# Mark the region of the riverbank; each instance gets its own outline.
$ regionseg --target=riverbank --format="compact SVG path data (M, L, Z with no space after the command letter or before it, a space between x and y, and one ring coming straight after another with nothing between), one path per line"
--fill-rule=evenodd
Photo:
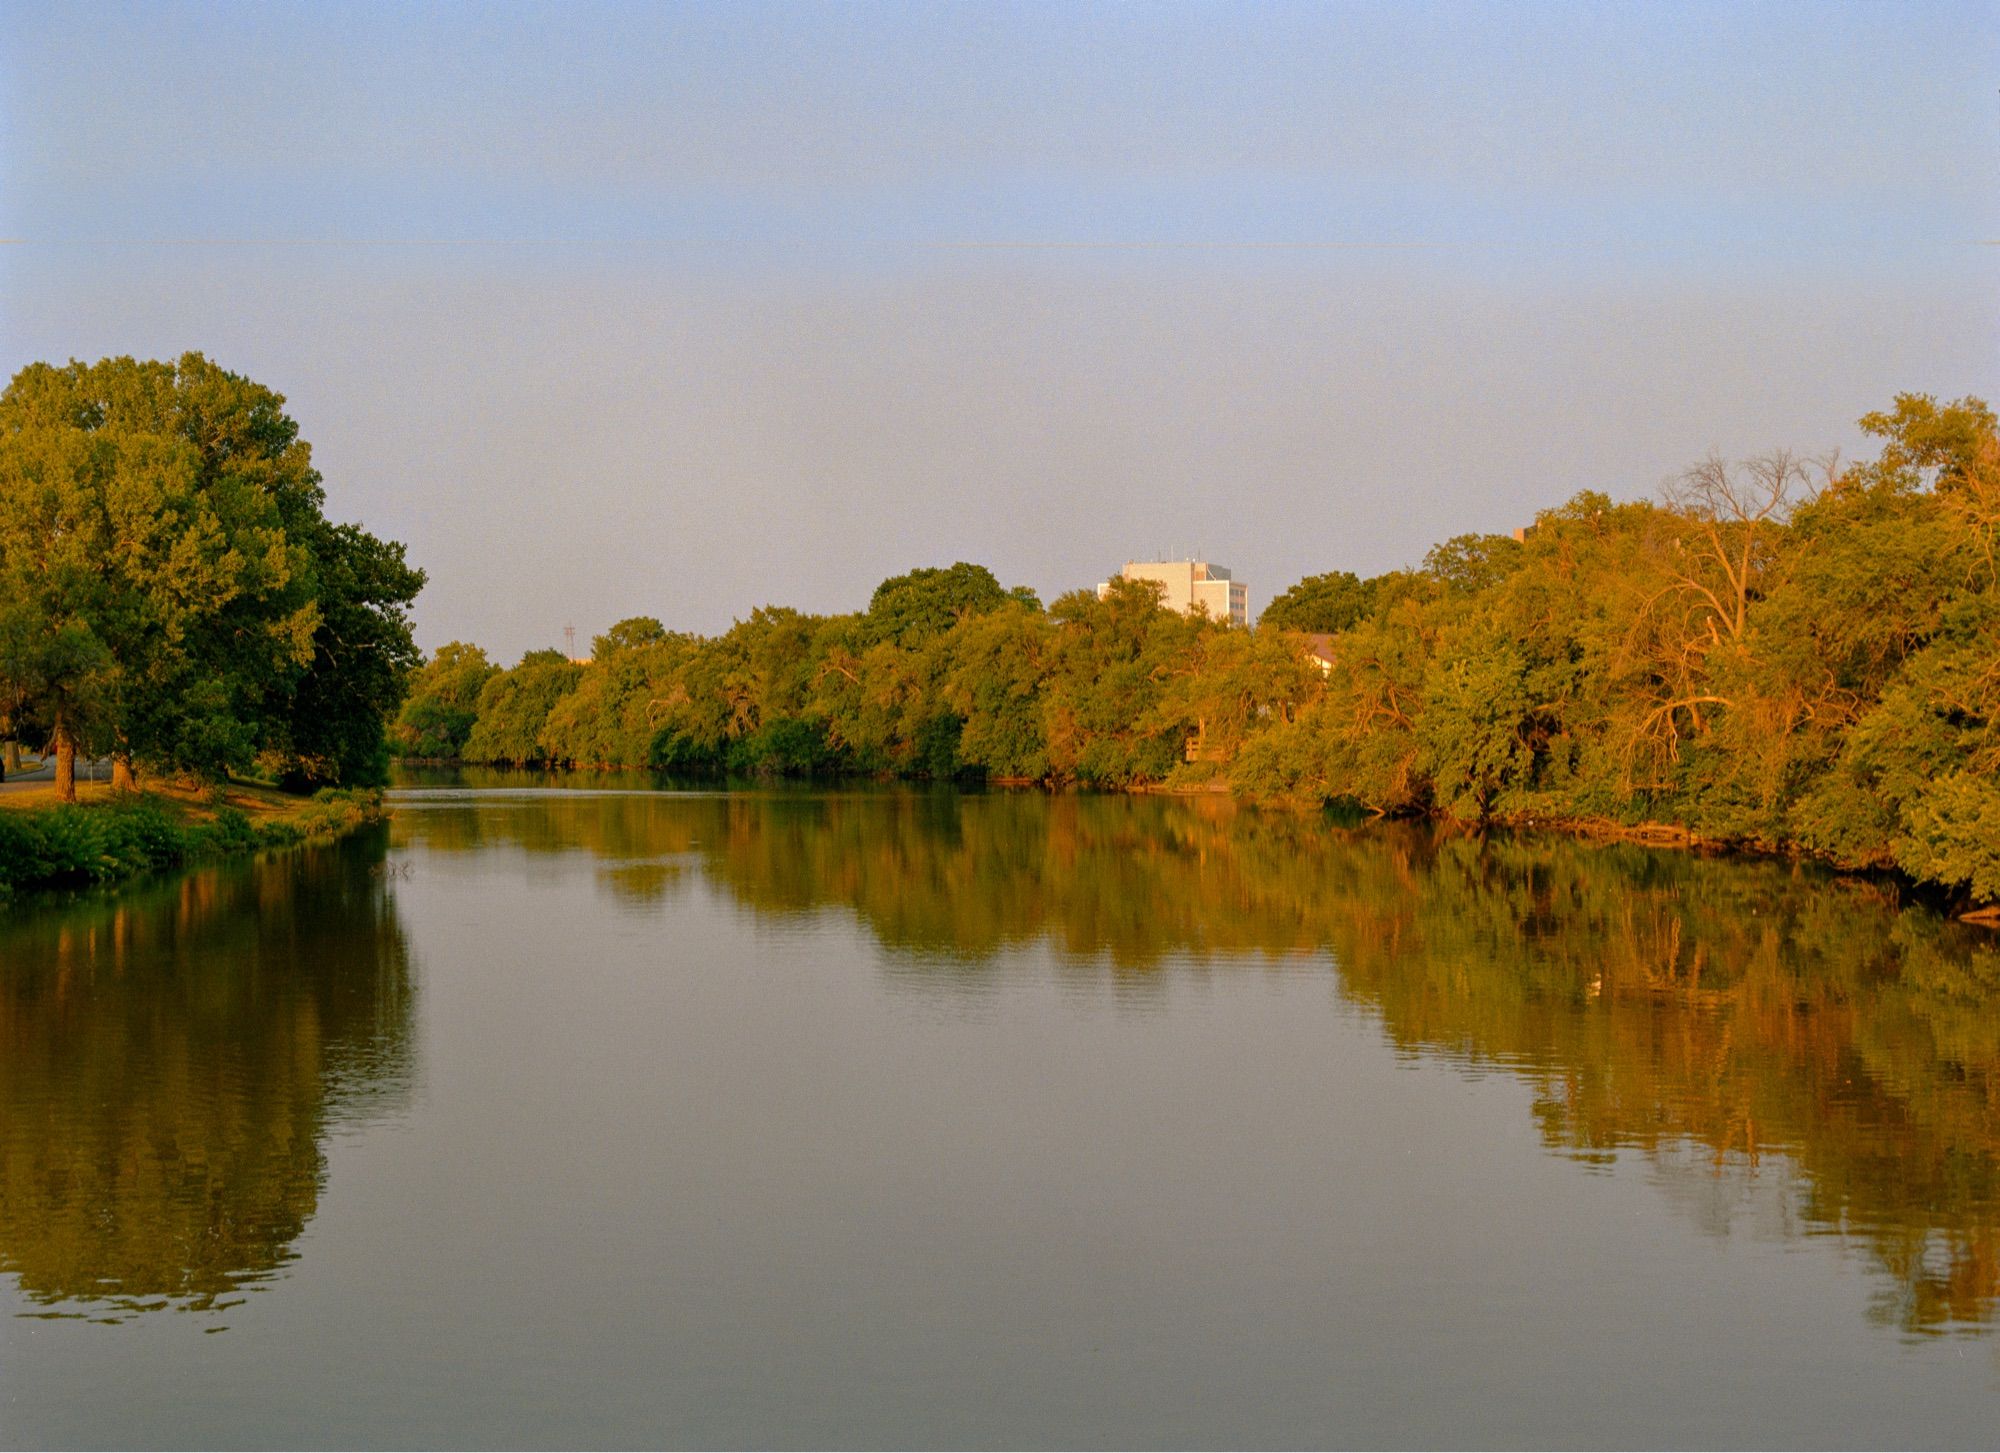
M1354 801L1278 794L1262 795L1236 790L1224 778L1173 775L1163 780L1129 782L1115 787L1052 783L1034 778L990 776L956 784L1010 791L1057 793L1074 790L1103 795L1232 801L1240 806L1289 815L1325 817L1340 828L1355 828L1371 821L1427 822L1454 833L1515 835L1573 839L1601 845L1618 844L1750 861L1774 859L1814 866L1853 880L1881 883L1948 918L2000 932L2000 905L1978 901L1967 893L1916 878L1889 862L1848 863L1791 840L1775 842L1700 833L1686 824L1656 820L1622 821L1600 816L1562 816L1546 813L1496 815L1483 821L1420 813L1372 814ZM909 780L882 773L830 772L818 776L690 774L674 777L651 768L606 765L530 767L437 758L396 760L400 770L437 774L441 783L466 772L494 784L525 775L537 785L556 785L563 777L596 778L619 773L658 785L706 785L734 789L782 781L800 789L854 783L911 785Z
M371 790L324 790L306 798L257 784L233 782L214 788L195 789L166 784L135 793L113 793L108 783L79 782L77 803L58 801L53 784L27 784L0 795L0 901L28 891L99 886L199 860L338 837L383 816L381 793Z
M1890 861L1849 862L1792 839L1767 840L1749 837L1703 834L1687 824L1654 820L1622 821L1606 817L1525 813L1495 815L1483 820L1419 813L1369 814L1357 805L1294 797L1262 797L1230 791L1231 798L1252 806L1305 813L1341 812L1352 826L1371 821L1427 822L1468 834L1501 833L1520 836L1568 838L1595 845L1622 845L1746 861L1771 860L1812 865L1845 879L1892 884L1900 893L1935 910L1941 917L2000 931L2000 903L1985 902L1962 890L1914 876Z

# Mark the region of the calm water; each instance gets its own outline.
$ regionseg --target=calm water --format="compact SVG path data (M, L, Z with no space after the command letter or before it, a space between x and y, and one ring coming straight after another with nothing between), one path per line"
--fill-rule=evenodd
M1871 889L1774 866L1539 841L1476 842L1166 800L864 791L667 794L486 785L407 791L391 828L340 846L204 871L119 898L0 916L0 1440L12 1444L1550 1444L1993 1444L2000 1423L2000 947Z

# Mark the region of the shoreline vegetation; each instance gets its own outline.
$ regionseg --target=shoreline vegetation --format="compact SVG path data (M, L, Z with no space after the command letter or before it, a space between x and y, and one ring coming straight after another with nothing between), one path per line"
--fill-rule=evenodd
M219 850L366 815L395 758L717 776L859 777L1231 795L1253 803L1329 810L1337 821L1415 818L1814 858L1841 870L1895 874L1959 916L2000 921L2000 432L1985 402L1907 394L1859 421L1881 452L1861 464L1775 452L1737 463L1712 455L1667 483L1656 503L1585 491L1510 535L1457 535L1415 566L1365 579L1333 569L1277 595L1251 630L1163 609L1156 585L1125 580L1043 601L974 564L918 569L882 582L863 611L821 616L764 606L714 638L672 631L648 616L618 622L579 660L544 649L505 669L460 641L421 658L408 613L425 580L398 544L327 518L322 480L281 396L190 352L177 361L30 364L0 393L0 748L47 744L59 809L1 812L0 883L97 881ZM111 803L78 803L78 756L112 762ZM297 806L229 801L250 780L274 784Z
M382 794L378 789L321 789L309 796L281 792L266 784L234 781L228 783L155 785L143 791L113 791L108 784L90 784L73 803L60 800L54 790L0 793L0 905L22 893L98 887L215 858L335 839L384 817Z
M1331 809L1344 818L1410 817L1815 859L1843 871L1896 875L1960 917L2000 921L2000 439L1984 402L1905 395L1860 421L1881 452L1862 464L1777 451L1737 464L1712 455L1668 483L1657 503L1583 492L1511 535L1461 535L1433 549L1421 566L1363 579L1339 570L1305 579L1273 600L1252 631L1162 609L1154 586L1124 581L1042 602L971 563L886 579L863 612L824 616L765 606L714 638L676 632L645 616L617 623L578 661L544 649L503 670L479 646L454 641L423 664L390 731L390 751L405 760L648 770L684 775L852 776L1173 792L1226 791L1251 802Z

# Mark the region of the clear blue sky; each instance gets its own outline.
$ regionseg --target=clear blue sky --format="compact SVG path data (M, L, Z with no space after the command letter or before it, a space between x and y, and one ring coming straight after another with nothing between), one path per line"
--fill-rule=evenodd
M1203 550L1251 581L1253 609L1303 573L1407 564L1446 534L1509 528L1584 487L1637 496L1710 449L1860 447L1851 422L1898 391L2000 393L2000 5L1830 5L136 5L6 3L0 18L0 363L198 349L287 393L326 473L334 510L407 542L433 579L418 609L424 643L472 637L507 657L637 612L708 631L764 602L853 609L887 573L969 558L1052 596L1156 550Z

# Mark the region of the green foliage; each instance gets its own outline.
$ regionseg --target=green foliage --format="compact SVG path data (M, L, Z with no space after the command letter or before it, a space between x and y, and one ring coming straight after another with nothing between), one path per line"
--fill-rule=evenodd
M823 724L797 717L778 717L762 723L756 730L732 743L723 761L730 771L745 774L805 777L835 774L839 767L838 756L829 748Z
M1424 572L1456 591L1485 592L1504 581L1523 563L1524 551L1520 542L1503 535L1466 534L1455 537L1433 548L1425 557Z
M1924 787L1904 806L1900 831L1894 836L1893 849L1897 863L1916 879L1968 890L1975 899L2000 903L2000 786L1991 777L1960 770Z
M679 670L693 645L689 637L669 635L651 621L622 623L594 641L594 658L573 689L552 707L542 733L549 757L563 762L639 765L647 762Z
M148 795L91 804L60 804L33 810L0 810L0 901L17 892L108 884L143 873L169 869L197 860L339 835L379 815L379 797L373 793L327 789L292 816L256 823L234 806L220 806L208 822L188 822Z
M407 610L424 583L423 573L407 565L402 544L382 541L351 525L321 526L312 532L320 622L313 636L313 663L291 689L274 694L269 715L283 727L275 739L282 779L289 787L378 786L386 782L388 755L385 728L401 702L408 678L419 661Z
M1041 781L1052 774L1046 705L1054 663L1054 632L1039 606L1018 605L966 621L957 630L951 662L944 677L942 696L960 726L955 747L962 761L1000 779Z
M1344 570L1306 577L1272 599L1259 616L1259 627L1315 633L1336 633L1350 629L1374 609L1375 581L1362 579Z
M1433 661L1426 677L1425 707L1414 734L1421 750L1417 767L1430 779L1433 798L1450 816L1472 819L1493 817L1507 789L1525 778L1531 767L1527 720L1529 713L1526 663L1518 649L1505 640L1484 639Z
M1929 395L1898 394L1891 410L1864 414L1859 425L1866 432L1885 441L1883 452L1871 469L1879 476L1908 476L1913 486L1933 488L1946 493L1969 487L1983 460L1990 461L1996 428L1996 415L1984 401L1969 397L1941 406Z
M982 566L959 562L948 568L920 568L882 582L875 590L865 619L869 639L913 646L947 631L962 618L998 609L1010 599L991 572Z
M262 756L273 769L297 781L362 782L380 777L385 717L396 709L415 654L405 613L423 578L403 563L401 548L325 519L321 479L280 395L191 353L172 364L119 359L24 368L0 396L0 697L9 716L37 720L64 747L120 756L159 769L219 776Z
M480 647L454 642L443 646L412 678L408 694L389 732L392 751L399 756L426 758L456 758L462 753L477 716L479 694L497 670Z
M634 617L615 623L605 634L593 638L593 659L601 659L623 652L660 644L668 640L668 633L660 621L650 617Z
M1525 542L1467 536L1432 551L1423 572L1374 581L1374 611L1339 635L1325 693L1302 713L1253 737L1232 766L1232 782L1249 794L1312 800L1349 796L1376 813L1434 811L1469 819L1600 819L1612 826L1663 822L1709 838L1812 850L1845 867L1892 867L1984 902L1996 894L1994 799L2000 783L2000 615L1993 544L2000 521L2000 453L1991 412L1974 399L1947 405L1908 395L1863 425L1886 440L1881 458L1844 472L1824 466L1816 486L1803 463L1781 452L1734 466L1710 459L1674 484L1664 505L1620 504L1591 493L1544 514Z
M554 753L547 741L545 729L551 712L583 677L583 669L555 651L530 652L516 668L492 676L481 690L477 705L477 720L469 733L463 753L470 760L521 765L555 760Z
M1112 788L1227 784L1240 793L1378 815L1436 815L1472 822L1559 820L1809 851L1846 867L1896 868L1974 901L1995 896L1994 801L2000 790L2000 443L1985 405L1907 396L1863 425L1885 440L1881 458L1843 472L1778 453L1739 463L1703 460L1651 504L1586 492L1542 514L1526 537L1462 535L1431 550L1422 567L1362 580L1343 571L1309 577L1271 603L1254 633L1163 610L1157 585L1123 580L1041 604L973 565L917 570L882 583L864 614L821 617L763 608L712 640L670 634L646 617L614 626L581 669L548 652L486 682L464 753L479 759L794 775L866 773L937 779L962 775ZM1300 631L1333 635L1331 671L1308 658Z
M1052 654L1059 686L1050 714L1049 751L1053 777L1097 786L1120 787L1163 780L1184 758L1188 739L1196 725L1165 688L1170 669L1206 634L1227 628L1161 608L1156 583L1117 579L1103 597L1081 590L1058 598L1049 612L1056 625Z

